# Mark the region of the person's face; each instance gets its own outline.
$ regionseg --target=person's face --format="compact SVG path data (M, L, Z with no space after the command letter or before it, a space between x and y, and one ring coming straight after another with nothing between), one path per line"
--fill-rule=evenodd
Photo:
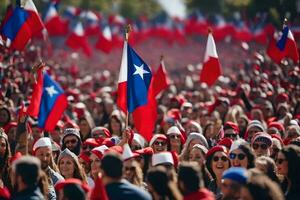
M212 162L212 169L215 174L217 174L222 175L225 170L229 168L229 161L227 155L223 152L219 152L221 151L217 152L213 155Z
M98 130L92 133L92 137L96 139L101 138L103 139L107 138L107 137L104 132L103 130Z
M180 135L176 134L171 134L169 135L168 136L169 140L170 138L170 142L171 146L179 146L181 144Z
M2 137L0 137L0 156L4 157L2 156L4 156L7 149L7 145L5 139Z
M131 147L132 152L133 151L137 150L142 149L141 145L136 141L134 140L132 140Z
M154 153L163 152L161 151L166 151L167 149L167 142L164 140L158 139L153 143L153 147Z
M6 123L8 121L9 117L9 116L6 110L2 109L0 111L0 123Z
M55 131L51 132L51 137L53 140L54 141L59 144L61 140L61 134L60 130L56 130L58 129L54 130Z
M97 176L100 171L101 160L96 155L92 153L90 156L91 164L91 173L93 176Z
M240 195L238 191L233 190L233 187L239 187L235 185L237 184L236 183L228 179L223 179L222 182L221 186L221 190L223 194L224 199L235 199Z
M59 164L59 169L62 175L66 178L72 178L74 174L75 168L74 162L72 158L69 156L64 156L64 157L60 159Z
M192 149L195 144L199 144L204 145L202 144L200 139L192 139L190 143L188 148L190 152L191 148Z
M118 121L118 119L117 121L114 117L112 118L111 119L111 127L113 131L120 131L121 127L120 123Z
M189 156L189 161L192 162L190 161L194 161L198 163L199 163L200 166L202 166L205 161L205 157L202 152L199 148L193 148L190 153Z
M135 171L135 166L133 166L132 162L133 160L131 159L124 162L124 169L123 167L124 172L123 175L124 173L124 178L130 182L132 182L134 177Z
M240 199L243 200L254 200L254 199L249 191L246 187L242 187L240 195Z
M252 139L252 138L255 134L256 133L262 131L260 129L256 127L253 127L249 129L248 132L248 139L246 140L251 141Z
M17 128L15 127L14 127L10 128L10 129L7 135L8 135L8 141L10 142L14 142L16 139L16 132Z
M237 139L237 135L234 131L233 129L228 129L224 131L224 136L225 138L229 138L233 140L236 140Z
M297 131L295 127L290 127L289 129L288 127L287 134L287 138L292 139L299 137L299 133L298 135Z
M35 140L36 140L44 136L44 135L43 131L38 128L39 127L36 127L32 128L32 135Z
M78 159L80 164L85 171L87 175L90 171L90 164L88 163L86 163L86 161L79 157Z
M72 135L69 135L65 137L63 142L70 151L74 150L76 147L78 143L78 138L76 136Z
M245 120L243 118L239 118L237 122L238 123L238 127L241 129L242 129L246 128L247 124Z
M229 155L230 161L232 166L235 167L242 167L247 169L248 165L248 159L246 155L243 151L239 149L236 149L232 151Z
M252 147L256 156L258 157L261 156L270 156L270 149L267 144L266 144L262 142L254 142L252 145Z
M205 132L205 137L208 139L213 138L215 136L214 131L214 127L215 126L211 125L208 127L207 128Z
M276 160L276 164L278 173L282 175L287 176L288 172L288 162L286 158L282 152L279 152Z
M84 135L88 134L90 131L91 130L89 125L87 121L85 120L81 120L79 124L80 132Z
M270 157L276 160L278 154L281 149L281 145L279 141L277 140L273 140L273 141L270 151Z
M50 148L48 147L41 147L37 149L35 153L35 156L40 159L41 163L41 166L44 171L49 165L51 161L52 156L52 152Z

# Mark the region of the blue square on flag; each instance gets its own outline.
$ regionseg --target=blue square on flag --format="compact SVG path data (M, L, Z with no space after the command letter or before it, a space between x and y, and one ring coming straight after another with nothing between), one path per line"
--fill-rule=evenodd
M127 97L128 99L127 104L128 108L128 112L133 112L135 108L147 104L148 95L148 91L152 76L152 74L150 69L147 64L143 61L133 49L128 45L127 54L128 61L127 88Z

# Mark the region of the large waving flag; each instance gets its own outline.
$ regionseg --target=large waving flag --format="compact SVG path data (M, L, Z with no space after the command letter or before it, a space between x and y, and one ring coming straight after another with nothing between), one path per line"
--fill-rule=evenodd
M21 5L23 5L22 7L18 6L17 5L13 12L9 19L8 19L4 25L2 30L1 30L3 35L8 38L11 42L11 48L19 50L23 50L28 41L30 40L32 36L41 31L44 27L37 10L32 0L21 0Z
M216 46L213 37L211 33L209 33L207 42L206 49L203 66L200 76L200 82L204 82L205 83L209 86L212 86L221 74L221 67L217 53Z
M152 77L152 74L150 69L148 66L130 46L125 40L124 45L123 52L118 84L118 95L117 104L126 114L127 110L130 114L131 113L140 106L147 104L148 91Z
M148 103L145 105L141 106L134 111L132 116L133 116L134 125L137 130L143 137L149 141L150 141L153 135L153 131L155 130L155 125L157 118L157 107L156 98L161 92L169 87L170 81L166 72L163 59L161 59L161 62L159 67L156 72L153 76L148 92Z
M280 64L283 58L290 58L295 62L293 63L298 63L299 61L299 53L298 55L297 45L293 36L293 35L288 26L285 26L282 31L282 34L277 43L275 38L272 38L272 39L267 50L267 53L272 60L277 63Z
M55 127L58 121L61 117L68 104L67 99L62 88L53 80L51 78L46 72L43 72L43 68L38 69L38 75L36 84L34 85L33 92L30 105L27 110L27 114L33 117L38 117L38 126L43 129L47 131L52 131Z

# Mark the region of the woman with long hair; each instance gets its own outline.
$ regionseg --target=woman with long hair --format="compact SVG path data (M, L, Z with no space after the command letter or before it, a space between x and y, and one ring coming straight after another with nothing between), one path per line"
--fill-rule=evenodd
M11 183L9 175L9 160L11 156L10 147L8 140L8 137L2 128L0 128L0 181L1 179L3 183L8 189L12 189Z
M93 119L89 112L86 111L83 116L79 118L78 123L80 130L80 136L82 141L84 142L87 138L91 138L92 137L91 132L92 130L95 126L94 120Z
M116 136L120 138L122 137L123 130L124 126L124 124L121 112L122 111L114 110L111 115L109 119L108 128L112 136Z
M65 150L60 153L58 160L58 166L62 176L66 179L71 178L75 178L79 179L84 182L87 183L86 175L83 169L78 160L78 157L72 152L68 149L66 148Z
M185 140L180 131L178 127L174 126L173 126L169 128L167 132L168 144L168 151L174 151L178 154L180 154L182 150Z
M281 185L285 196L287 200L294 199L300 199L300 190L299 192L300 184L300 175L299 171L300 165L300 147L299 147L295 145L289 145L285 147L278 153L278 156L276 160L277 169L279 174L284 176L286 178L285 179Z
M145 188L145 184L143 181L143 173L139 163L133 159L129 159L124 161L124 170L123 174L125 179L129 181L131 183L139 187Z
M235 140L231 146L229 156L231 164L231 166L236 167L242 167L247 169L254 168L255 166L255 155L249 144L244 140L242 139L237 139L239 140Z
M216 199L220 199L222 195L221 192L221 188L222 178L223 172L229 168L230 166L230 161L227 154L227 150L226 147L222 146L215 146L208 151L206 155L206 166L211 175L212 175L213 179L210 184L208 188L211 191L215 194L216 198Z

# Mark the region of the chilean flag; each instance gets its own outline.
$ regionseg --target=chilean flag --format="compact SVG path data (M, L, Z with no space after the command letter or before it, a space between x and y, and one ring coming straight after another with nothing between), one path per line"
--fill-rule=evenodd
M203 67L200 76L200 82L204 82L205 83L209 86L212 86L221 74L221 66L218 57L215 43L213 37L211 33L209 33L206 47L206 51L205 54Z
M43 72L43 68L40 68L38 71L37 83L34 85L33 92L31 99L31 102L27 110L27 114L33 117L38 117L38 126L43 129L47 131L52 131L55 127L58 121L61 117L68 104L67 99L61 87L53 80L51 78L46 72Z
M267 50L267 53L270 58L275 62L279 64L280 64L282 59L288 57L286 58L290 58L295 62L293 63L298 63L299 61L299 56L297 48L297 45L295 41L292 33L289 29L286 25L282 31L282 34L278 41L276 42L275 38L272 39Z
M23 1L21 1L21 5L25 5L23 7L17 6L14 10L11 16L6 22L4 25L2 30L1 30L3 35L8 38L11 42L11 48L18 50L23 50L28 41L30 40L32 36L41 31L44 27L37 10L32 0L28 0L23 3Z
M126 112L132 113L135 109L148 103L148 90L151 82L152 76L151 70L148 66L130 46L125 40L124 44L121 65L118 83L118 93L117 104L123 112L128 113Z
M44 20L45 26L50 36L63 36L67 34L68 32L68 22L65 20L64 20L59 16L55 6L56 5L50 4L49 8L47 12Z

